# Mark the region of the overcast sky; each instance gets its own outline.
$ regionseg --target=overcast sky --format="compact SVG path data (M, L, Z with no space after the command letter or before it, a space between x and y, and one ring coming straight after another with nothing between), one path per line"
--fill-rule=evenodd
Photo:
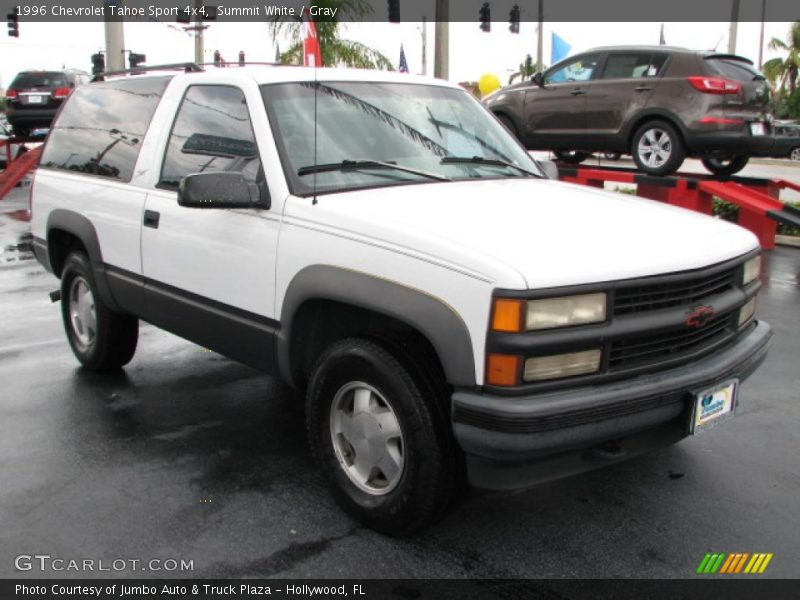
M90 55L104 48L104 28L102 23L41 23L21 22L19 38L0 37L0 86L6 86L18 71L26 69L57 69L63 66L91 71ZM504 83L529 52L536 59L536 23L522 22L520 35L510 35L506 21L493 23L491 33L480 32L476 23L450 23L450 79L454 81L476 81L485 73L495 73ZM550 38L553 31L572 46L571 54L596 46L615 44L658 44L661 23L545 23L544 44L544 63L550 65ZM194 55L193 38L172 24L150 22L146 23L127 23L125 27L125 48L145 54L149 64L191 61ZM275 56L275 43L265 23L215 23L205 32L207 62L217 48L228 61L235 61L241 49L250 61L273 61ZM382 52L397 66L400 46L403 43L410 71L421 72L421 23L359 23L346 26L343 37L362 42ZM666 43L697 49L727 49L729 23L665 23L664 27ZM739 23L736 52L757 62L760 23ZM766 23L764 61L776 55L765 46L772 37L786 38L790 23ZM433 73L434 23L428 23L428 75ZM288 40L277 40L284 51L288 46Z

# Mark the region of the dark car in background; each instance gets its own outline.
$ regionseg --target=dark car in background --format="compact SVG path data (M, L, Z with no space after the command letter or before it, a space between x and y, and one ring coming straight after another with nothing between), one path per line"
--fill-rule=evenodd
M776 121L773 126L774 136L774 142L773 147L767 156L775 158L788 158L794 161L800 162L800 124L792 122L780 122Z
M58 109L75 87L89 82L90 78L88 73L77 70L67 69L58 71L22 71L14 78L6 91L6 116L15 136L20 137L28 137L34 129L49 127Z
M484 104L530 150L552 150L561 161L578 164L595 152L631 154L638 168L651 175L665 175L677 171L687 156L700 158L711 172L722 176L738 172L746 165L750 157L771 149L770 120L770 90L763 76L748 59L735 55L662 46L597 48L563 60L543 73L537 73L528 81L501 89L484 99Z

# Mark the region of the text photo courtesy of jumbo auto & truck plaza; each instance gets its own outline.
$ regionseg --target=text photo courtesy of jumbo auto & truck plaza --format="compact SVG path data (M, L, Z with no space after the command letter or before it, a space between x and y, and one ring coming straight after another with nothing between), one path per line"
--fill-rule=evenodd
M28 5L0 0L9 33L0 42L0 390L0 598L560 598L792 598L800 571L797 460L800 318L800 141L800 10L782 0L648 1L340 0L312 3L46 1Z

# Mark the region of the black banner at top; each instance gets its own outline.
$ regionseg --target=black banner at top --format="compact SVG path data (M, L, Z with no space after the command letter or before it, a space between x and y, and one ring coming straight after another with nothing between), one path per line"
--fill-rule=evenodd
M65 0L0 0L3 13L9 13L18 8L20 22L102 21L106 19L121 19L128 22L177 21L261 22L278 19L300 19L305 10L316 21L335 20L341 22L385 22L389 20L389 2L385 0ZM800 20L800 2L794 0L636 0L488 0L493 20L505 20L514 6L519 6L519 21L538 21L540 9L545 22L724 22L735 20L742 22L771 22ZM399 0L399 17L401 22L418 22L424 18L430 21L477 22L483 0ZM734 6L739 9L734 19Z

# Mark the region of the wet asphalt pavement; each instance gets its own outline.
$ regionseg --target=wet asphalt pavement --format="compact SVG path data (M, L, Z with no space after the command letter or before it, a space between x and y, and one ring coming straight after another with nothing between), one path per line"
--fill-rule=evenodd
M19 189L11 200L0 201L0 347L0 577L79 576L73 572L15 571L14 558L22 554L46 554L63 559L192 559L195 570L183 573L123 571L128 576L421 578L426 577L518 578L565 577L691 577L706 552L774 552L765 576L800 578L800 249L782 248L766 253L759 313L777 331L770 355L759 371L741 388L739 413L734 420L672 447L612 467L512 494L471 494L445 520L423 535L398 541L364 529L336 508L311 460L297 399L275 380L144 324L137 354L124 371L103 377L82 371L73 357L63 335L58 304L51 304L46 294L58 285L25 251L26 224L14 210L25 206Z

